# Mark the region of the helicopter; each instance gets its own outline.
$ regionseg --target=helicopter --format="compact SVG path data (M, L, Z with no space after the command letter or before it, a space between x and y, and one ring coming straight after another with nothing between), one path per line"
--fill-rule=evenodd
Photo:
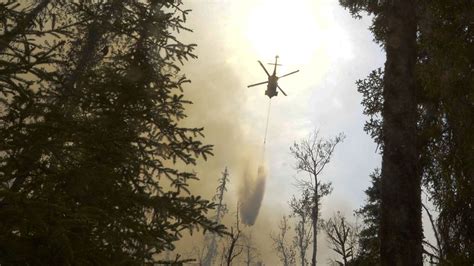
M283 90L278 84L279 79L296 73L300 71L298 70L294 71L279 77L276 75L276 71L278 65L279 67L278 61L279 55L275 56L275 63L269 63L269 65L274 65L274 68L273 73L271 76L264 66L261 61L258 61L258 62L268 76L268 80L263 82L256 83L248 86L248 88L264 84L267 84L267 88L265 92L265 96L266 94L270 99L273 97L278 95L277 87L286 97L287 95Z

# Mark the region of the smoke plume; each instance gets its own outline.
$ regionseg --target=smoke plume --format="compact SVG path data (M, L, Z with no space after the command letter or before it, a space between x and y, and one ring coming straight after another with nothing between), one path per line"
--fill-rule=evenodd
M196 172L201 181L189 182L189 189L193 194L202 196L207 199L211 199L215 193L218 181L227 166L229 173L228 191L224 194L224 201L229 211L223 218L222 223L229 228L234 226L238 201L240 205L240 218L243 223L251 225L256 229L253 234L254 240L258 243L261 254L268 254L269 259L264 260L271 262L274 257L270 247L265 251L268 241L269 229L277 225L272 222L278 220L271 210L264 210L262 203L265 186L265 167L258 165L261 161L261 144L264 131L264 125L260 124L265 122L267 100L263 94L264 87L258 91L246 89L251 79L243 77L232 62L233 51L222 46L220 42L216 41L216 32L206 30L213 27L213 22L208 19L210 11L193 5L192 0L188 6L194 10L190 19L190 26L195 32L185 37L189 38L182 41L186 43L195 43L199 35L199 40L196 52L200 59L187 62L182 68L182 72L193 82L185 86L184 93L186 99L194 103L186 106L187 119L180 121L183 127L204 127L205 139L200 139L206 144L212 144L214 156L209 157L207 161L198 160L196 165L180 166L184 169ZM194 248L205 247L202 234L185 234L182 240L176 243L176 251L182 254L188 251L193 253L191 257L196 257ZM254 103L253 97L262 102ZM247 64L256 64L254 59ZM209 218L215 213L210 211ZM260 211L260 217L256 220Z
M244 174L242 185L239 192L240 212L243 223L247 225L253 225L257 218L264 195L267 172L263 165L259 165L257 170L256 177L253 170L256 168L251 167L247 168Z

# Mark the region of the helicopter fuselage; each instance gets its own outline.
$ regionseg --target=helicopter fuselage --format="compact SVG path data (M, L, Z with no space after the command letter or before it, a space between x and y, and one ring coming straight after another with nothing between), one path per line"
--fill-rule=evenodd
M279 66L278 61L278 56L276 56L275 59L275 63L271 63L269 64L274 65L274 67L272 75L268 72L261 61L258 61L258 62L267 75L268 79L269 80L249 85L246 87L252 87L260 85L267 84L267 88L265 92L265 96L266 95L270 98L271 98L278 95L278 93L277 89L278 89L284 94L282 95L288 96L278 84L278 80L289 75L291 75L299 71L299 70L294 71L290 73L283 75L279 77L276 74L277 66Z
M278 85L278 77L274 74L268 77L267 91L266 89L265 94L266 95L270 98L271 98L278 95L277 87Z

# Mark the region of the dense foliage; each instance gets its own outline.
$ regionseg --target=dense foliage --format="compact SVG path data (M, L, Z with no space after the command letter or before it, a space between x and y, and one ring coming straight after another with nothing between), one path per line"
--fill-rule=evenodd
M214 230L221 228L204 216L214 205L200 197L192 195L188 189L189 181L197 179L195 173L181 170L178 165L194 165L198 157L205 157L211 154L211 146L201 143L202 128L181 128L186 101L183 96L182 87L188 81L179 71L179 63L194 57L192 53L194 45L183 44L176 37L176 33L187 28L183 27L188 10L181 10L181 1L163 0L34 1L21 3L12 0L0 3L0 139L0 224L0 264L50 264L141 265L155 260L157 254L167 249L173 249L173 242L179 239L183 230L192 230L198 227Z
M380 253L379 255L380 245L379 231L380 223L380 172L377 168L370 176L372 182L370 187L366 189L365 193L367 197L365 205L356 211L356 214L362 218L363 224L359 234L359 250L354 261L356 265L380 265Z
M436 224L441 246L436 259L441 263L460 265L474 264L474 197L474 166L473 162L474 154L474 106L473 102L474 92L473 70L474 52L473 46L474 34L472 27L474 8L470 1L417 1L417 10L418 15L416 80L418 112L417 125L420 175L422 175L423 184L439 213ZM364 127L383 149L382 123L381 113L383 106L383 71L379 69L374 71L365 79L357 82L358 90L362 93L365 112L370 118ZM386 32L383 14L384 2L372 1L345 0L340 3L349 9L353 15L360 15L361 10L375 16L371 28L377 41L383 46Z

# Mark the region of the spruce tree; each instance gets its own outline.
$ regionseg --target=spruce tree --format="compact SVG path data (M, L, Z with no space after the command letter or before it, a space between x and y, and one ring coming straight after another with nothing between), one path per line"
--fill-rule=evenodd
M185 116L185 105L190 103L183 96L183 85L189 81L180 72L179 64L193 57L193 45L183 44L176 36L177 32L186 29L184 25L188 11L182 9L181 1L110 1L84 3L52 1L31 18L32 22L12 38L7 35L34 11L12 2L3 5L1 10L6 14L21 14L8 17L1 40L9 45L1 56L1 61L2 103L5 107L1 117L1 136L5 140L1 151L0 217L6 217L0 221L0 264L59 264L140 265L154 261L160 252L174 248L173 242L179 239L183 231L199 228L221 231L222 227L206 218L206 213L215 205L189 191L189 182L198 178L195 174L178 165L195 165L199 157L207 158L211 153L212 146L201 143L202 128L186 128L179 125ZM42 61L29 60L33 54Z
M416 85L417 111L417 131L419 158L419 170L425 188L439 213L438 224L441 240L441 245L446 258L439 263L469 264L473 262L472 250L474 223L472 219L473 207L472 199L474 185L468 180L472 180L473 136L473 125L474 109L472 103L472 64L467 63L473 60L471 23L473 8L469 1L418 1L416 8L418 18L417 37ZM363 95L364 113L370 117L364 127L383 149L383 138L381 113L384 102L382 95L384 90L383 83L384 71L379 69L371 73L368 78L357 82L358 89ZM359 16L362 10L375 15L371 29L376 39L381 45L385 45L386 26L383 11L383 2L375 1L364 2L358 1L340 1L344 6L349 8L353 15Z
M216 189L216 193L213 198L213 200L216 204L216 211L215 215L213 219L217 224L221 223L223 216L228 212L227 205L223 202L224 194L227 190L227 185L230 181L228 177L229 175L228 171L227 166L218 181L218 185ZM217 237L215 233L211 232L206 235L207 249L206 254L203 260L203 265L205 266L209 265L213 265L213 260L214 262L218 254L217 245Z
M379 236L380 224L380 171L377 169L370 175L371 179L371 185L365 192L367 197L366 204L356 211L356 214L362 218L363 225L359 233L359 252L355 260L355 265L380 265L380 256L379 252L380 248L380 240Z

